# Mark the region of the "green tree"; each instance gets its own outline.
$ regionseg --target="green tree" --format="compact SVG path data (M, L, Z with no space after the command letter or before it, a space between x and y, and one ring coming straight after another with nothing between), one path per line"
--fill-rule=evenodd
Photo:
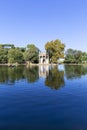
M87 61L87 54L86 53L79 50L68 49L65 54L65 63L82 63Z
M39 49L33 44L28 44L27 47L26 52L25 50L24 56L25 60L30 62L33 63L38 63L39 57Z
M10 50L9 48L8 55L8 62L11 63L17 63L15 62L19 63L22 63L24 59L23 58L23 54L19 48L11 48Z
M9 49L8 54L8 62L11 63L15 63L15 50L16 49L13 48Z
M68 63L74 63L75 62L74 51L74 50L70 48L71 49L67 49L67 51L65 53L65 62Z
M24 59L22 51L18 48L15 48L15 62L19 63L23 63Z
M87 53L85 52L83 52L82 54L81 61L82 59L82 63L87 63Z
M14 48L14 45L12 44L0 44L0 46L2 46L4 48Z
M5 47L4 49L2 45L0 45L0 63L7 63L8 58L7 55L8 55L8 51Z
M56 40L48 42L45 44L45 48L48 54L49 54L50 62L55 63L57 63L59 58L64 58L64 51L65 45L63 43L62 44L60 40Z

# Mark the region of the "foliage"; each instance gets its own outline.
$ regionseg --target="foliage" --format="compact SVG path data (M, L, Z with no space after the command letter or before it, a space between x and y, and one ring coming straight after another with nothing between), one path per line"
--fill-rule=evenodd
M15 62L20 63L24 63L25 61L29 61L33 63L38 63L39 55L39 49L33 44L27 45L27 49L22 47L21 48L17 47L13 47L15 46L12 44L0 44L0 63L17 63Z
M65 63L82 63L87 61L87 54L84 52L78 50L68 49L65 54Z
M16 48L11 48L8 52L8 62L11 63L17 63L15 62L19 63L22 63L23 61L23 55L20 49Z
M59 58L64 58L64 51L65 45L63 43L62 44L60 40L54 40L56 41L51 41L46 43L45 46L45 48L48 54L49 54L50 62L54 63L58 63L57 62Z
M2 46L4 48L14 48L14 45L12 44L0 44L0 46Z
M33 44L29 44L28 43L27 48L24 54L24 58L25 60L30 62L33 63L38 63L39 55L39 49Z
M8 52L8 50L3 48L0 44L0 63L7 63L8 57L7 58Z
M24 60L23 54L21 50L19 48L15 48L15 62L20 63L22 63Z
M8 52L8 62L11 63L15 63L15 49L10 49Z

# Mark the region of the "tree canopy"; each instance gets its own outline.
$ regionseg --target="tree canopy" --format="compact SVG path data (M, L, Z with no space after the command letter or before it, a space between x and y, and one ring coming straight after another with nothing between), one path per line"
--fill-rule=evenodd
M0 46L2 46L4 48L14 48L14 45L12 44L0 44Z
M39 53L40 51L38 47L37 47L33 44L28 44L27 47L16 47L12 44L0 44L0 64L11 63L16 63L16 62L20 64L21 63L26 63L28 61L30 63L38 63L39 61ZM65 46L58 38L57 40L53 40L46 43L45 45L45 49L49 56L49 62L52 63L58 63L60 59L61 60L62 60L61 58L65 59L64 62L67 63L72 63L76 64L81 63L87 63L87 53L85 52L80 51L82 50L77 50L70 48L65 51L67 52L64 52Z
M8 55L7 57L8 53L8 50L3 48L0 44L0 63L7 63L8 59Z
M25 60L30 62L33 63L38 63L39 57L39 49L33 44L28 44L25 52L24 55Z
M82 63L87 61L87 53L83 52L79 50L75 50L70 48L69 50L68 48L65 54L65 63Z
M25 63L23 62L29 61L33 63L38 63L39 57L39 49L33 44L28 44L26 48L20 47L14 47L14 45L12 44L0 44L0 63L12 63L10 64L15 63L16 63L16 62L20 64L21 63Z
M57 39L57 40L52 41L48 42L45 44L45 48L48 54L49 54L50 62L55 63L57 63L59 58L64 58L64 50L65 46L62 42L61 44L61 41Z
M15 62L19 63L22 63L23 61L23 55L20 49L16 48L11 48L8 52L8 62L11 63L17 63Z

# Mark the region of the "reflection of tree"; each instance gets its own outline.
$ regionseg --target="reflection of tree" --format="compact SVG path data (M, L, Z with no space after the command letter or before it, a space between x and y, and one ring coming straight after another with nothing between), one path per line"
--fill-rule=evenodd
M0 66L0 82L3 83L15 83L15 80L19 80L23 78L23 72L24 68L23 70L24 67L18 67L12 68L8 67Z
M24 67L17 67L13 68L8 68L8 73L9 79L11 83L15 83L15 80L18 80L23 79L24 76L23 75Z
M79 78L83 75L86 75L87 73L87 67L85 67L81 65L65 65L65 74L67 78L68 79Z
M53 69L49 70L49 74L46 78L45 83L45 85L51 87L49 88L59 89L59 88L64 86L64 71L60 71L56 68L58 67L54 67Z
M29 83L30 82L35 82L39 77L38 71L38 67L34 67L30 68L32 67L26 68L25 66L11 67L13 68L10 67L0 66L0 83L12 84L16 82L14 81L17 81L21 79L27 79Z
M34 82L39 79L39 71L38 73L39 69L38 71L38 66L32 66L34 67L30 67L26 68L25 72L24 73L25 77L27 78L28 82Z
M0 66L0 81L1 83L9 81L8 80L8 69L9 68Z

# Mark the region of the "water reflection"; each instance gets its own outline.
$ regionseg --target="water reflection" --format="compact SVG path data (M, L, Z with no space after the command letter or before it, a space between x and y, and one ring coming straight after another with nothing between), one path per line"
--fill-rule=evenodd
M47 86L54 89L59 89L59 88L64 86L65 82L64 81L64 71L59 71L57 67L56 65L55 67L50 70L49 68L49 75L46 77L45 84Z
M23 70L20 66L20 68L12 68L0 66L0 82L2 83L11 84L15 83L16 80L23 79L23 74L22 76Z
M50 66L44 65L46 66L41 65L43 66L32 66L27 68L26 66L20 66L12 68L4 66L0 66L0 83L9 84L11 85L15 84L16 81L23 80L27 80L24 82L28 81L26 82L31 83L38 81L40 78L44 78L45 80L45 86L47 86L54 89L59 89L59 88L64 86L65 85L64 76L68 79L81 78L82 75L86 75L87 73L87 67L85 66L80 66L82 65L76 66L78 65L74 66L76 65L72 66L71 65L59 66L61 65L57 66Z
M49 66L47 65L40 65L39 68L39 77L43 77L46 78L49 74Z
M38 66L31 66L24 69L24 76L27 80L28 82L32 83L38 80L39 78L39 72L38 74L39 69Z
M26 79L27 81L31 83L34 82L39 79L38 68L37 66L33 67L34 68L31 67L27 68L24 66L16 67L12 68L8 67L0 66L0 83L13 84L16 82L14 81L18 81L22 79Z
M81 78L82 75L86 75L87 73L87 66L81 65L66 65L64 66L65 72L65 77L66 75L67 79L70 79Z

